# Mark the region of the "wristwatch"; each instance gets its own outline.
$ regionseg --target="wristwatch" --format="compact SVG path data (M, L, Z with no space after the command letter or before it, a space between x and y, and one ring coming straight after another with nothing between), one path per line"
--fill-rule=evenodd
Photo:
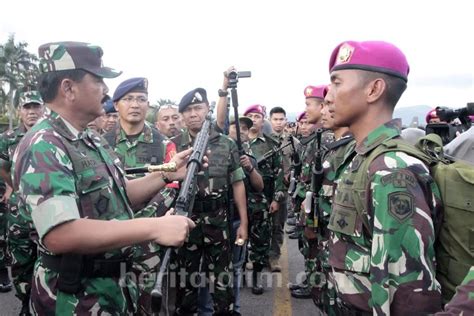
M160 175L163 180L166 184L171 184L173 181L168 178L165 174L166 173L162 172L161 173Z
M219 97L226 97L228 96L228 92L227 90L219 89L218 92Z

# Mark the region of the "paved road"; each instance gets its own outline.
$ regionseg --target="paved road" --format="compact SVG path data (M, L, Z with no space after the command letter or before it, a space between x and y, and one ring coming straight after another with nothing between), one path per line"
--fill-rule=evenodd
M294 282L303 269L303 258L299 252L296 240L285 239L285 242L282 251L281 263L283 268L282 273L266 273L267 279L264 279L265 291L263 295L257 296L251 294L251 289L246 287L242 288L242 311L242 315L271 316L287 316L296 315L300 316L313 315L318 315L318 309L313 305L312 300L308 299L304 300L292 298L287 287L288 282ZM0 293L0 316L18 315L20 308L19 302L15 297L13 292L8 293Z

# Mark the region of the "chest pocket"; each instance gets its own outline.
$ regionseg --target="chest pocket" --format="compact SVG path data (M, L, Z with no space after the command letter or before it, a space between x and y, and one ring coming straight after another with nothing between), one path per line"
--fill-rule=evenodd
M78 180L77 184L80 195L79 199L81 205L82 217L85 217L97 219L111 219L115 214L111 207L112 189L111 179L107 171L105 164L99 164L94 167L83 170L78 176Z

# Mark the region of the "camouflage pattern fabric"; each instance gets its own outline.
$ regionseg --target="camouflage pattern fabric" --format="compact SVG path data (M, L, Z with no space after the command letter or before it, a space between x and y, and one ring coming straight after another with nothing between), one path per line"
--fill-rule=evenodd
M128 139L124 130L119 126L106 134L104 137L109 140L108 136L115 137L115 146L114 151L120 159L125 168L142 167L147 164L160 164L169 162L176 152L175 144L163 137L153 138L154 134L151 125L146 121L143 131L132 140ZM142 312L147 314L151 314L151 292L154 286L155 280L153 276L159 266L160 258L160 246L155 243L144 243L136 247L134 263L132 270L137 275L137 281L140 275L145 282L139 285L139 307ZM176 195L176 190L169 188L164 188L155 196L151 202L156 207L149 207L135 212L135 217L138 218L161 216L171 207ZM148 152L154 150L159 147L152 144L155 142L160 142L161 150L160 148L161 155L158 153L149 154ZM144 176L143 174L126 175L128 179L132 179ZM145 281L144 276L150 276ZM149 161L150 157L156 161ZM136 209L140 209L139 205Z
M55 42L41 45L38 50L39 60L39 68L41 73L54 72L64 70L83 69L96 75L103 78L114 78L122 74L120 72L102 65L102 61L103 51L101 47L87 43L79 42Z
M204 286L206 280L201 279L201 283L196 286L196 275L200 272L205 273L208 279L210 292L213 299L215 313L232 314L234 298L233 291L233 272L230 241L229 204L224 205L217 202L227 198L228 186L244 179L245 175L240 165L237 147L234 141L228 137L212 131L209 140L208 148L211 152L209 159L209 169L198 176L198 191L191 219L196 223L196 227L191 231L188 241L178 250L178 257L180 269L184 269L186 274L178 289L176 309L178 315L187 315L197 312L198 292L199 285ZM209 205L198 210L198 205ZM216 207L211 207L214 200Z
M330 235L327 226L329 222L333 200L333 196L336 188L336 180L339 176L338 171L344 168L341 167L344 161L348 162L349 159L345 159L345 157L352 157L354 151L355 143L350 133L346 133L338 140L328 146L328 150L325 154L323 161L324 178L320 192L319 205L319 212L322 212L321 220L318 224L319 228L317 234L317 243L313 245L315 249L308 250L315 253L315 270L311 271L309 280L312 287L312 298L316 305L329 315L335 315L336 292L334 289L334 285L327 281L331 268L328 261L329 257L329 252L328 243ZM351 141L346 144L345 141Z
M456 288L456 293L449 303L445 307L443 312L439 312L434 315L438 316L459 315L474 315L474 266L470 268L468 273L462 282L461 285Z
M6 240L7 226L7 221L8 207L6 203L0 203L0 270L5 269L8 265L8 256ZM6 186L3 180L0 179L0 191L2 196L4 191Z
M39 92L40 91L28 91L24 92L21 92L19 96L19 102L20 106L31 103L43 104L44 103Z
M392 120L370 132L368 136L356 148L357 155L342 172L338 182L328 227L331 231L329 246L329 263L333 270L330 276L342 303L352 309L361 311L372 312L376 315L426 313L439 311L441 304L440 288L435 278L435 258L434 249L435 233L431 214L440 209L441 205L439 190L429 174L428 168L419 160L401 152L391 152L378 156L370 165L367 174L369 180L365 198L364 214L358 216L354 203L352 181L361 163L368 153L387 139L400 137L401 120Z
M8 248L11 258L11 264L13 283L16 290L16 296L23 302L28 302L30 297L31 283L33 272L33 267L37 257L37 245L31 240L30 235L34 233L31 217L23 208L18 206L17 192L13 191L8 202L8 211L6 227ZM4 168L10 169L15 149L26 132L26 127L22 124L14 130L4 133L1 137L5 139L6 149L8 156L8 161L2 162ZM42 102L40 97L32 91L31 94L21 94L23 104L34 102Z
M134 218L125 190L125 184L121 163L107 144L99 135L89 130L79 132L53 112L50 116L37 124L25 135L16 152L12 170L14 187L19 191L19 207L25 207L26 213L31 214L37 233L37 241L41 254L55 256L43 245L43 238L52 229L65 222L83 217L105 220L124 220ZM128 277L80 278L80 290L75 294L69 294L58 289L58 273L46 268L41 258L35 263L31 294L32 309L38 315L69 315L73 314L122 315L136 309L137 291L135 283ZM125 247L92 256L83 256L84 260L131 260L135 247Z

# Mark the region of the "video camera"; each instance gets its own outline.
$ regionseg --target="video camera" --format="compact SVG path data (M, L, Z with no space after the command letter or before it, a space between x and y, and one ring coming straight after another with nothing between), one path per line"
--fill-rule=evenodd
M251 76L251 71L238 71L240 72L234 71L232 71L228 73L229 84L229 88L235 88L237 85L239 77L240 78L250 78Z
M444 144L446 144L453 140L458 134L464 132L471 127L472 122L469 116L474 114L474 102L469 102L466 107L457 109L452 109L445 107L436 107L436 113L439 119L444 122L438 123L432 123L426 125L426 134L435 133L440 136ZM461 124L453 124L452 121L458 118Z

